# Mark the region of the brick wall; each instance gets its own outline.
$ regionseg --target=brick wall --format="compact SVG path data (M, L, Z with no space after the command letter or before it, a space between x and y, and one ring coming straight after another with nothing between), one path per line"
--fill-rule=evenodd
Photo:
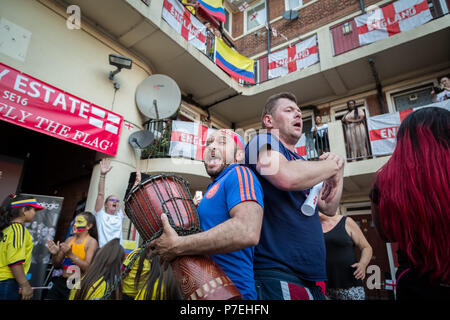
M319 0L310 5L299 10L299 19L291 21L283 19L274 22L271 26L288 38L289 40L316 29L355 12L360 12L360 4L359 0ZM242 54L249 57L267 50L267 34L265 28L259 28L257 33L251 33L239 39L234 42L236 49ZM243 34L244 30L244 15L241 11L233 14L232 27L232 35L235 38ZM270 20L280 16L285 11L284 0L269 0L269 10ZM276 38L271 35L271 47L274 47L287 41L279 35ZM364 2L366 7L380 0L365 0ZM305 5L314 0L304 0L303 3Z

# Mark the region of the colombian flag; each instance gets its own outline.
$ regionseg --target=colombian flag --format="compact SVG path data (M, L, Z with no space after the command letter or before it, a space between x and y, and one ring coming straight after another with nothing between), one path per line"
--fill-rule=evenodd
M240 54L229 47L224 43L222 39L215 37L215 63L231 76L249 82L253 84L255 83L254 76L254 60L248 58Z
M211 15L223 22L226 22L225 12L223 7L222 0L198 0L198 4L206 11Z

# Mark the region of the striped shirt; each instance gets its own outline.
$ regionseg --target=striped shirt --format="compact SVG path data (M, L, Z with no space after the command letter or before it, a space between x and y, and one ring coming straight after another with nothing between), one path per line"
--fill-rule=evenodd
M19 223L13 223L2 230L3 236L0 240L0 281L11 279L15 279L10 269L12 266L23 265L25 275L28 271L31 263L31 256L33 248L33 244L32 237L26 227Z
M263 208L263 197L262 188L258 180L252 171L248 168L237 164L233 164L224 169L222 173L209 185L205 195L199 205L198 212L202 229L206 231L222 223L231 218L229 214L230 210L238 204L247 201L255 201ZM245 299L256 299L256 293L253 272L253 265L254 247L249 247L244 249L224 254L211 255L213 258L233 282Z

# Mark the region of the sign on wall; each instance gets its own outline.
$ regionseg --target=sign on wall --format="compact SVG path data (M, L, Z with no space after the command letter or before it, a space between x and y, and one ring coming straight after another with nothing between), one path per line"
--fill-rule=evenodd
M110 155L114 156L117 152L118 145L123 121L123 117L68 93L1 63L0 64L0 119L47 135Z

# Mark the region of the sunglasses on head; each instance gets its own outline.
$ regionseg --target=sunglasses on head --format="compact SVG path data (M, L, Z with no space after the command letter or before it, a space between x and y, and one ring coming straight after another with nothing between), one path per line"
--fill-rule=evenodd
M119 203L121 201L117 199L108 199L108 201L115 202L115 203Z

